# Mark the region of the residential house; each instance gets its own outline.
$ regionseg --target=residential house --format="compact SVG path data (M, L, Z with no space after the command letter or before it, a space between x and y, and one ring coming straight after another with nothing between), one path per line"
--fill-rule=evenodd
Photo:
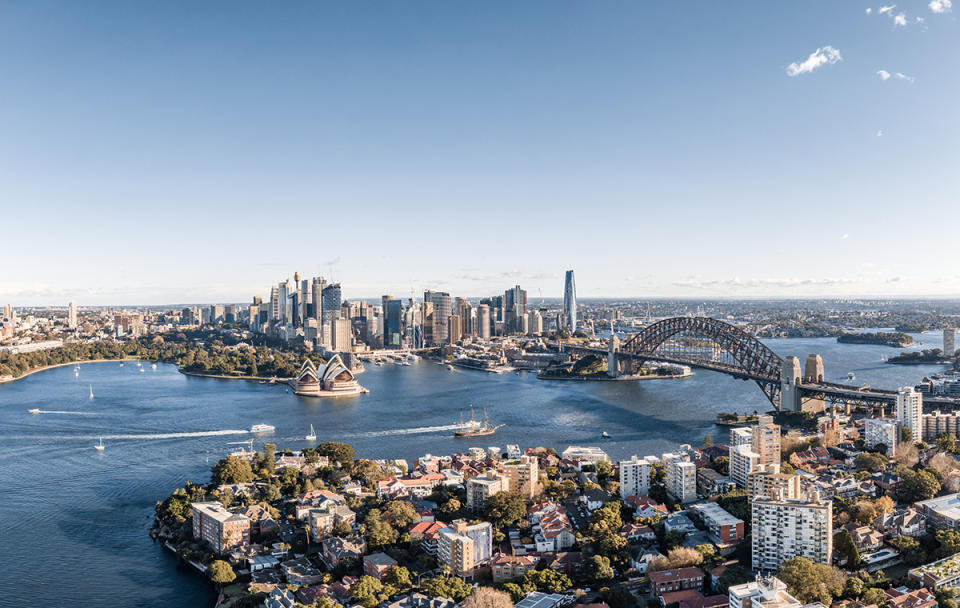
M436 556L437 546L437 542L439 531L449 526L441 521L422 521L414 524L409 527L410 538L412 543L418 542L421 548L427 555Z
M396 560L381 551L364 556L363 561L363 570L364 574L378 579L382 581L391 567L397 564Z
M359 562L366 550L366 543L362 538L358 537L345 538L337 537L330 537L322 540L322 556L325 563L331 568L335 567L341 562L346 559L351 559Z
M654 531L650 526L646 525L630 523L625 523L618 531L619 535L625 538L628 542L633 543L644 541L651 541L656 540L656 535Z
M668 516L664 522L664 527L667 532L677 532L686 533L695 531L696 527L691 519L686 514L681 512Z
M301 586L317 584L323 582L324 573L317 568L305 557L284 561L280 565L288 584Z
M877 517L872 523L873 527L879 531L887 538L903 536L918 537L926 534L926 516L920 511L913 508L907 508L888 514L883 514Z
M263 604L263 608L293 608L296 604L296 599L292 591L277 586L267 596Z
M886 608L938 608L938 603L936 597L927 588L922 588L913 590L906 587L885 589L887 600Z
M640 574L646 574L650 563L652 560L663 556L656 549L648 548L641 548L634 551L631 556L630 562L630 566L636 570Z
M701 590L703 587L705 575L702 569L695 567L685 567L676 569L666 570L649 573L648 577L650 581L652 595L659 597L668 592L690 589Z
M605 503L609 501L611 497L609 493L601 489L592 489L580 496L580 500L584 503L587 509L591 511L601 508Z
M397 599L381 605L381 608L456 608L457 602L451 599L446 598L429 596L416 592L412 592Z
M634 495L626 498L625 503L629 506L635 509L635 516L646 519L656 519L669 516L670 510L663 504L656 501L645 495Z
M498 583L523 576L528 571L534 570L540 559L536 556L528 555L514 556L501 553L495 556L491 562L491 567L493 575L493 581Z

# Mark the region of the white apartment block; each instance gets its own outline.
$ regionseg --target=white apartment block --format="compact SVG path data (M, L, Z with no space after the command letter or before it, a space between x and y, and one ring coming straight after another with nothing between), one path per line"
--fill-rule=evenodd
M577 460L595 463L602 461L606 462L610 462L610 458L603 450L598 447L570 446L562 452L561 458L569 460Z
M815 563L830 564L832 556L832 501L827 500L821 501L818 493L813 492L809 501L805 499L779 499L757 498L752 501L752 569L759 571L777 571L786 560L801 556L809 558Z
M740 488L746 488L748 484L748 477L751 472L757 471L760 464L760 455L751 449L750 444L742 444L735 447L731 447L729 454L729 475L731 480Z
M902 427L910 429L916 442L922 438L922 418L923 414L922 405L922 393L917 391L912 387L901 387L898 391L896 402L896 410L897 420Z
M886 455L893 457L896 450L899 430L897 423L892 421L872 418L868 418L865 422L864 434L865 444L868 449L872 449L881 444L886 446Z
M690 461L687 454L666 453L662 456L665 472L667 493L679 502L684 503L696 500L696 466Z
M787 592L786 584L775 577L759 577L756 581L729 587L729 608L800 608L803 604Z
M634 455L630 460L623 460L619 464L620 493L623 498L640 494L647 495L649 491L650 483L650 472L651 464L649 460Z
M731 449L740 445L750 445L752 440L752 430L748 427L736 427L731 429L730 434L730 440L729 445Z

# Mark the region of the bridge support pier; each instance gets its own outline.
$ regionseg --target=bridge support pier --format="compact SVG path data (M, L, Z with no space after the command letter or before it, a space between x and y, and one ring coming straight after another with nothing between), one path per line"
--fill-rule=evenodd
M783 361L781 372L780 412L797 412L801 411L801 397L799 387L802 377L799 359L795 356L787 356Z

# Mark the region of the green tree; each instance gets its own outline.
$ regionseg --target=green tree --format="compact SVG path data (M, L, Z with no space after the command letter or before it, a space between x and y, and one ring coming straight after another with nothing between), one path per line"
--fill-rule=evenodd
M722 475L729 475L729 457L725 456L720 456L715 458L711 464L711 468Z
M236 578L236 574L230 565L226 562L222 560L215 560L208 566L207 573L211 581L221 587L226 584L232 583Z
M384 582L393 587L402 590L410 588L412 585L411 574L409 570L403 566L393 565L388 570L384 578Z
M727 595L729 587L738 585L753 581L754 577L751 573L740 565L734 564L726 568L719 578L717 586L717 594Z
M834 551L842 558L846 560L845 564L847 568L852 570L857 568L860 563L860 555L853 538L848 529L843 528L834 536Z
M275 457L276 445L271 443L264 444L262 474L265 476L273 475L275 471Z
M856 456L854 463L857 470L864 470L872 472L879 472L885 469L889 460L885 455L874 453L865 452Z
M388 523L384 521L382 513L379 509L371 509L364 520L364 531L365 537L370 548L376 548L385 546L395 544L399 535L397 531Z
M618 531L623 524L621 512L622 510L620 501L609 501L600 508L593 511L591 515L591 528L600 525L605 525L607 529L614 531Z
M874 587L866 589L863 593L861 600L864 604L869 605L874 604L878 606L882 606L886 605L886 595L882 589Z
M901 443L911 443L913 440L913 433L911 429L905 426L901 427Z
M612 467L611 463L604 461L600 461L596 463L595 468L598 478L603 479L609 476L612 472Z
M504 590L509 593L513 602L516 603L523 599L529 591L534 589L527 589L514 582L508 582L503 585Z
M242 483L251 483L254 479L254 475L249 462L243 458L235 457L227 457L222 459L213 467L211 480L214 485L230 485Z
M569 577L562 573L549 569L537 570L527 571L522 578L524 587L532 587L538 591L546 593L561 593L572 587L572 583Z
M935 442L937 447L942 451L949 452L953 452L956 448L956 443L954 435L944 433L937 437Z
M417 518L418 514L415 507L411 502L400 500L393 500L388 503L387 508L387 512L391 517L394 524L399 528L405 528Z
M373 608L379 604L381 600L380 595L383 591L383 584L376 578L366 575L362 575L356 582L351 585L350 592L352 598L363 605L367 608Z
M828 606L833 603L833 599L843 594L845 579L840 571L826 564L815 564L807 557L795 557L783 563L777 576L788 586L788 591L803 603L811 603L819 601Z
M941 490L941 485L933 474L926 470L911 472L907 473L902 482L901 491L904 502L916 502L929 499L936 495Z
M940 557L947 557L960 552L960 532L953 530L941 530L936 532L935 537L939 547L937 552Z
M421 588L430 595L452 599L459 602L466 598L472 590L472 586L460 579L455 577L450 577L438 576L427 579L421 584Z
M703 441L702 448L707 449L705 448L710 448L714 446L714 442L713 438L711 434L706 434Z
M499 529L510 525L517 522L526 515L526 503L522 496L513 492L500 492L487 499L485 506L487 518L492 521L494 527Z
M601 555L593 555L585 563L583 573L588 579L599 582L613 579L615 575L609 558Z
M863 580L855 576L851 576L846 581L844 589L844 595L848 598L859 598L862 594L865 588Z
M333 463L338 463L343 469L351 470L355 456L354 450L352 446L348 444L339 442L324 442L319 445L316 450L317 454L321 456L325 456Z

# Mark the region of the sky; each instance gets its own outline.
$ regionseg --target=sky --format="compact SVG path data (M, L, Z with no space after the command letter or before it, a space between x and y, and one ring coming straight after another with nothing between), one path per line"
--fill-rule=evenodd
M342 282L344 297L400 296L430 288L470 297L494 294L519 283L533 296L562 297L564 270L575 269L579 297L755 297L960 295L957 258L960 215L960 1L875 2L820 0L807 2L465 1L346 2L0 1L0 304L28 305L116 305L246 301L297 271Z

